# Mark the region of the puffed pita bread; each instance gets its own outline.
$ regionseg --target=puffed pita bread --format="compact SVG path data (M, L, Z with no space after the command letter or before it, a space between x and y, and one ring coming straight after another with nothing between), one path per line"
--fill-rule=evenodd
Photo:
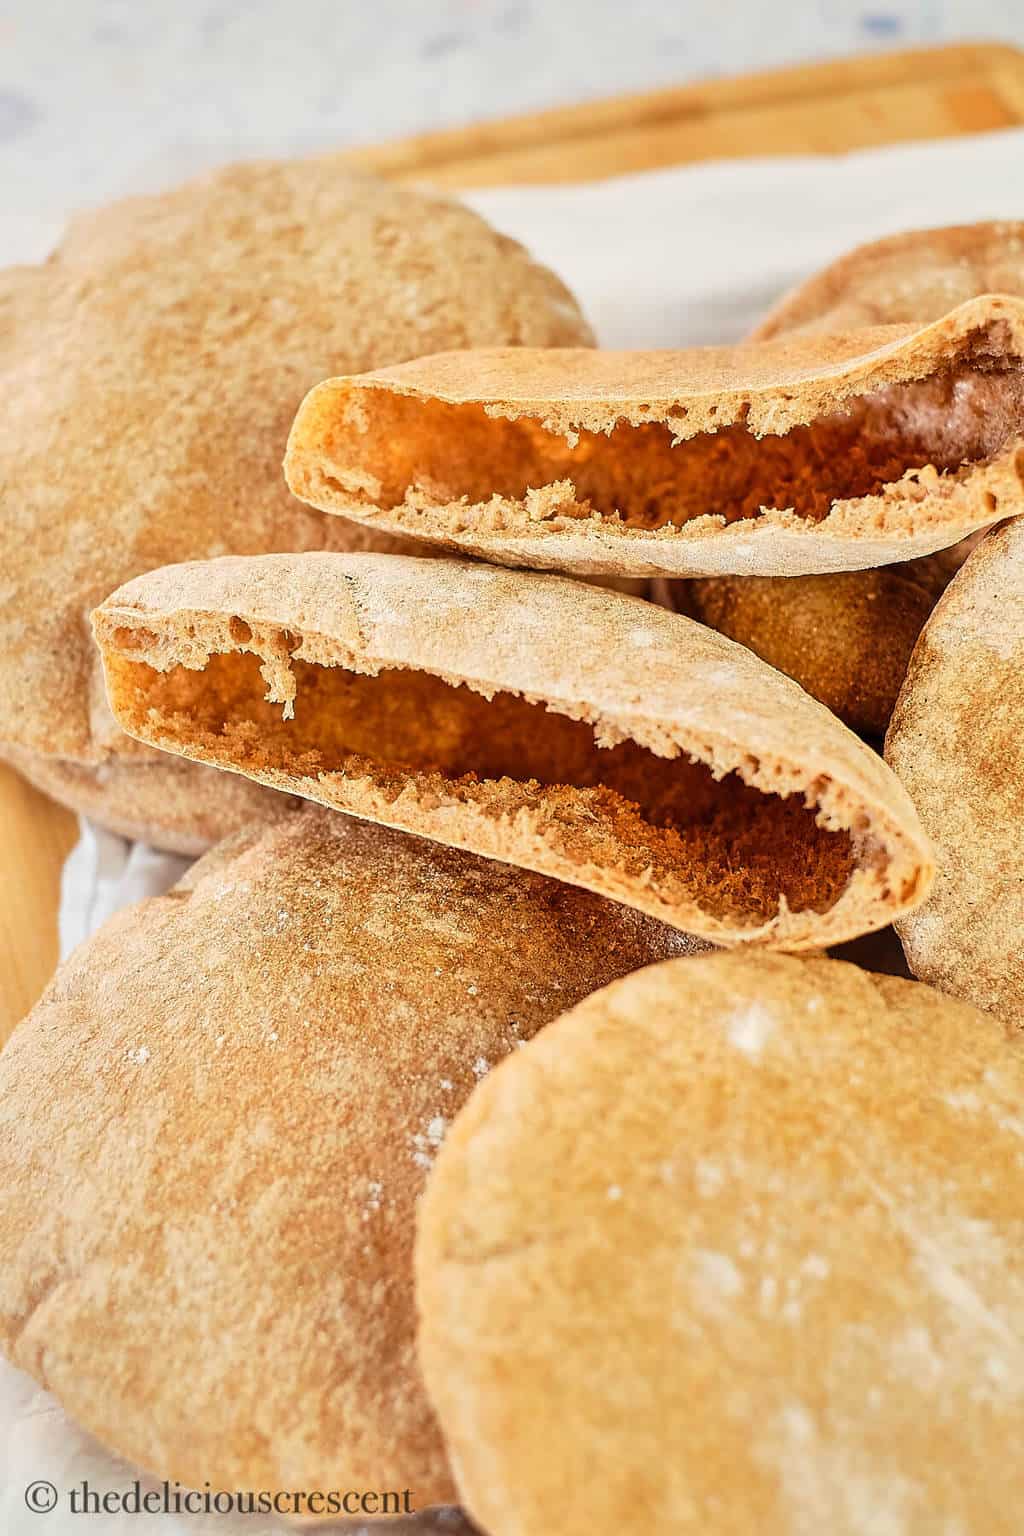
M914 974L1024 1027L1024 579L1024 521L1016 520L996 530L976 549L938 603L915 648L886 739L886 757L911 794L936 845L938 873L932 895L919 913L898 924L909 964Z
M856 247L787 293L750 335L752 340L769 340L785 335L847 331L854 328L900 323L917 324L940 317L956 305L985 293L1021 294L1024 290L1024 221L1006 220L908 231Z
M419 1209L416 1259L420 1359L467 1512L492 1536L652 1536L746 1536L763 1533L1018 1536L1024 1488L1020 1443L1024 1428L1024 1163L1021 1156L1024 1056L994 1019L926 987L831 961L764 955L719 955L658 964L609 987L555 1022L478 1087L447 1135Z
M571 1002L634 968L693 947L685 935L572 887L310 807L218 846L169 894L118 914L72 955L0 1059L0 1345L105 1444L160 1477L225 1489L410 1489L414 1509L453 1498L444 1449L414 1364L413 1208L447 1124L482 1073Z
M226 560L166 568L128 583L93 615L112 707L120 726L154 746L230 769L345 811L585 886L718 943L757 942L798 949L821 946L883 925L922 900L930 884L931 855L909 800L879 758L787 679L719 635L645 601L571 580L463 562L392 556L315 554Z
M728 573L790 576L876 566L933 552L1012 511L1024 500L1024 300L991 295L962 305L935 323L678 353L618 353L561 349L451 353L353 377L328 380L309 393L292 427L285 464L288 484L303 501L383 531L409 534L504 563L570 570L575 574L702 575Z
M326 373L379 366L454 345L587 345L590 332L562 283L465 207L440 197L355 173L336 155L313 160L232 166L159 196L129 200L76 220L56 254L42 266L0 272L0 367L5 405L0 440L5 558L0 586L0 749L97 766L142 751L112 728L88 624L88 611L122 580L173 560L283 550L411 547L408 541L313 514L287 493L280 467L290 425L305 391ZM215 823L224 781L195 769L191 776L202 822ZM145 799L153 775L141 775L132 793L139 821L162 828L162 796ZM117 819L119 802L93 796L92 814ZM75 776L43 766L35 777L68 782Z

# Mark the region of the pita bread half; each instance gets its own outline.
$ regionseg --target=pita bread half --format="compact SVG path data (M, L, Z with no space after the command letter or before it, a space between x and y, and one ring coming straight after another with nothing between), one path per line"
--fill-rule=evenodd
M76 220L55 255L43 265L0 273L0 372L5 406L0 433L4 558L0 612L0 746L84 764L100 764L141 750L112 729L88 624L88 613L114 586L143 571L175 560L317 548L411 548L409 541L314 514L289 495L280 468L291 422L304 393L327 372L361 371L456 345L587 345L591 333L561 282L465 207L441 197L353 172L337 155L310 160L230 166L156 197L131 199ZM143 819L161 825L159 797L143 808ZM206 796L227 790L210 776Z
M168 567L127 584L93 615L112 707L121 727L154 746L227 768L342 810L578 884L718 943L756 942L798 949L821 946L878 927L920 902L931 884L931 855L909 800L881 760L795 685L716 633L643 600L571 580L461 562L394 556L313 554Z
M963 305L936 323L682 353L613 353L560 349L452 353L356 377L327 380L307 395L292 429L284 468L293 492L313 505L392 533L410 534L503 563L565 569L576 574L676 575L753 574L788 576L876 566L935 551L1024 504L1024 300L990 295Z
M1020 1138L1024 1055L995 1019L927 987L830 960L722 953L658 964L610 985L549 1026L477 1088L446 1136L417 1215L416 1267L420 1366L446 1436L466 1512L491 1535L781 1535L1019 1536L1024 1477L1019 1447L1024 1428L1024 1167Z
M415 1368L412 1257L414 1207L447 1124L487 1069L572 1002L627 971L693 948L691 940L640 915L569 886L310 807L218 846L169 894L118 914L67 960L0 1058L0 1343L8 1357L58 1396L67 1411L105 1444L157 1475L196 1487L284 1490L409 1489L413 1508L453 1499L444 1447Z
M789 292L750 335L752 340L771 340L784 335L849 331L854 328L893 324L918 324L939 319L953 307L983 293L1021 294L1024 290L1024 221L1007 220L910 231L856 247Z
M936 845L938 872L932 895L920 912L898 924L910 968L916 975L1024 1027L1024 679L1024 521L1018 519L996 530L976 549L942 596L917 642L886 740L886 758L910 793Z

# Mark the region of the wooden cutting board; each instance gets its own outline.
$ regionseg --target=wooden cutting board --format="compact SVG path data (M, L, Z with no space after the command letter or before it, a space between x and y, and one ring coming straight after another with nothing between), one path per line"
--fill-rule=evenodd
M934 49L882 54L623 97L417 137L353 152L352 161L401 179L425 179L448 188L587 180L691 162L753 154L832 153L902 141L984 132L1024 124L1024 52L1000 44L965 44ZM61 865L76 836L76 820L0 764L0 817L6 849L5 873L0 885L0 1042L35 1000L52 973L57 953L56 917Z

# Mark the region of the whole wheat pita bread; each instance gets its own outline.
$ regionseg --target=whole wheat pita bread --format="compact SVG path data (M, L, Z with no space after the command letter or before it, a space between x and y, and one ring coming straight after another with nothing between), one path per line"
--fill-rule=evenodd
M750 648L756 655L794 680L857 733L879 740L883 737L917 637L938 595L924 570L937 556L873 570L798 577L723 576L657 584L658 600Z
M428 539L503 563L565 569L577 574L698 575L727 573L789 576L876 566L935 551L1024 504L1024 301L991 295L961 306L936 323L682 353L616 353L559 349L452 353L320 384L304 401L291 432L285 464L289 486L302 500L373 528Z
M594 1536L783 1534L1018 1536L1024 1487L1019 1445L1024 1429L1024 1161L1021 1156L1024 1055L994 1019L917 983L872 975L840 962L765 955L720 955L657 964L594 995L547 1029L479 1086L447 1135L419 1207L416 1258L420 1360L467 1512L493 1536Z
M787 293L750 335L752 340L770 340L785 335L849 331L861 327L901 323L916 324L938 318L963 301L988 293L1024 294L1024 221L1006 220L903 232L854 248Z
M1024 1026L1024 781L1024 521L1017 520L993 532L971 556L938 603L915 648L886 739L886 758L908 789L936 845L938 873L932 895L919 913L898 924L911 971L923 979Z
M337 155L314 160L233 166L157 197L130 200L79 219L48 263L0 273L0 364L5 404L0 453L5 540L0 609L0 746L88 765L141 752L112 728L88 626L88 611L118 583L153 566L186 558L316 548L410 548L410 542L313 514L288 494L279 469L289 427L303 395L325 372L371 368L449 346L587 344L590 333L562 283L468 209L440 197L353 173ZM142 804L150 777L141 776L133 793L141 820L161 828L163 806L159 794ZM208 821L226 784L209 774L199 795ZM118 801L99 798L93 812L117 818Z
M7 748L3 756L34 786L53 799L127 839L188 856L198 856L220 840L287 809L298 809L304 802L295 797L285 796L237 775L228 781L204 765L156 751L139 762L116 758L95 765Z
M0 1342L12 1361L35 1376L102 1442L156 1474L189 1486L252 1489L410 1489L414 1509L453 1496L443 1446L414 1364L413 1208L447 1124L483 1072L567 1005L630 969L693 947L687 937L586 892L310 807L217 847L170 894L117 914L67 961L0 1058Z
M929 886L931 857L909 800L879 758L792 683L716 633L635 597L565 579L452 561L327 553L218 561L165 568L127 584L93 615L113 711L121 727L154 746L230 769L343 810L585 886L718 943L757 942L799 949L821 946L885 924L922 900Z

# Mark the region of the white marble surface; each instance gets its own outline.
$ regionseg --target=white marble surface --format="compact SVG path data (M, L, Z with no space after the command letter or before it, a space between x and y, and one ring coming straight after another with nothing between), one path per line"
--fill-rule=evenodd
M203 165L254 153L282 153L372 140L621 91L877 48L981 37L1024 43L1024 4L1017 0L706 0L374 0L5 0L0 6L0 187L8 220L49 215L170 180L178 164Z

